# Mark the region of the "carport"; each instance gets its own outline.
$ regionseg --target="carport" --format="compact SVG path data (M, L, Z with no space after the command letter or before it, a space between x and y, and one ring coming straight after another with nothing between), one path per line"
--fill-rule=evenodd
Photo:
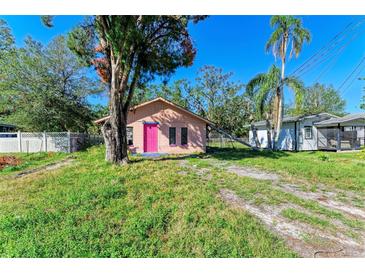
M359 114L353 114L338 118L331 118L331 119L315 123L315 125L317 128L317 135L318 149L323 150L332 150L336 151L347 150L356 150L360 149L364 147L365 139L365 113L361 113Z

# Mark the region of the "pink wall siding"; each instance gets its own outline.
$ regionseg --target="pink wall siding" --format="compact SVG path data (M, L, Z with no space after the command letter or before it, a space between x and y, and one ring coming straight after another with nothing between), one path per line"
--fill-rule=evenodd
M142 106L130 112L128 118L128 126L133 128L133 146L129 148L132 152L143 153L144 135L144 129L143 122L159 122L158 127L158 152L175 154L182 153L205 152L206 146L206 123L203 121L179 109L161 101L157 101L145 106ZM176 127L176 146L169 146L169 127ZM188 127L188 143L185 147L181 145L181 127Z

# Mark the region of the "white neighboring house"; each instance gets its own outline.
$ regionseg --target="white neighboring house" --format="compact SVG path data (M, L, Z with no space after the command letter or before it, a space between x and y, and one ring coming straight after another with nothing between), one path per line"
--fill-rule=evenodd
M364 146L365 132L365 113L356 114L340 117L327 113L319 113L321 114L311 115L284 117L281 131L279 135L278 149L282 150L295 151L330 150L345 150L358 149ZM267 136L266 121L260 121L253 124L254 131L251 129L249 133L249 141L251 146L256 146L254 130L256 132L257 138L260 144L260 148L268 148Z

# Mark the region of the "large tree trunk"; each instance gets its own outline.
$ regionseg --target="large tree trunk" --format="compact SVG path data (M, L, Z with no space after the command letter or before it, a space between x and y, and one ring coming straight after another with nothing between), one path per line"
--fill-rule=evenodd
M276 96L275 105L276 110L277 108L275 120L274 135L274 150L276 150L278 145L279 138L282 126L283 115L284 111L284 103L283 105L284 99L284 94L283 85L280 87L278 87Z
M104 137L106 148L106 161L116 164L125 164L129 162L128 155L128 149L126 128L127 126L127 117L128 111L123 111L121 93L121 87L125 88L125 85L120 85L118 79L119 70L115 65L112 69L112 79L110 89L110 112L111 114L109 120L104 124L102 128L102 132ZM127 81L127 77L125 77L120 81Z
M274 100L273 115L273 149L276 150L277 146L278 139L279 135L279 130L282 128L279 126L280 120L280 111L279 113L280 105L281 90L280 86L278 87L277 87L275 96Z
M105 143L106 151L105 159L109 162L117 164L125 164L129 162L128 155L128 147L126 135L127 135L126 130L127 124L123 114L120 122L119 129L113 126L113 119L115 122L117 118L111 117L102 127L102 131Z
M284 110L284 89L285 71L286 53L287 43L287 39L285 38L284 37L283 46L282 62L281 67L281 78L279 87L277 88L275 102L276 113L275 117L274 130L274 150L277 150L280 133L282 125L283 116Z

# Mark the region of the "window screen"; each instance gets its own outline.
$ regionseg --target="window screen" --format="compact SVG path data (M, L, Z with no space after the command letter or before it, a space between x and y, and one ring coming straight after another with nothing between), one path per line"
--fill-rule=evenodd
M181 128L181 145L187 145L188 143L188 130L185 126L184 128Z
M305 139L312 139L312 127L309 126L304 128L305 130Z
M127 127L127 144L129 145L133 145L133 127Z
M176 145L176 128L174 127L170 127L169 130L169 144L172 145Z

